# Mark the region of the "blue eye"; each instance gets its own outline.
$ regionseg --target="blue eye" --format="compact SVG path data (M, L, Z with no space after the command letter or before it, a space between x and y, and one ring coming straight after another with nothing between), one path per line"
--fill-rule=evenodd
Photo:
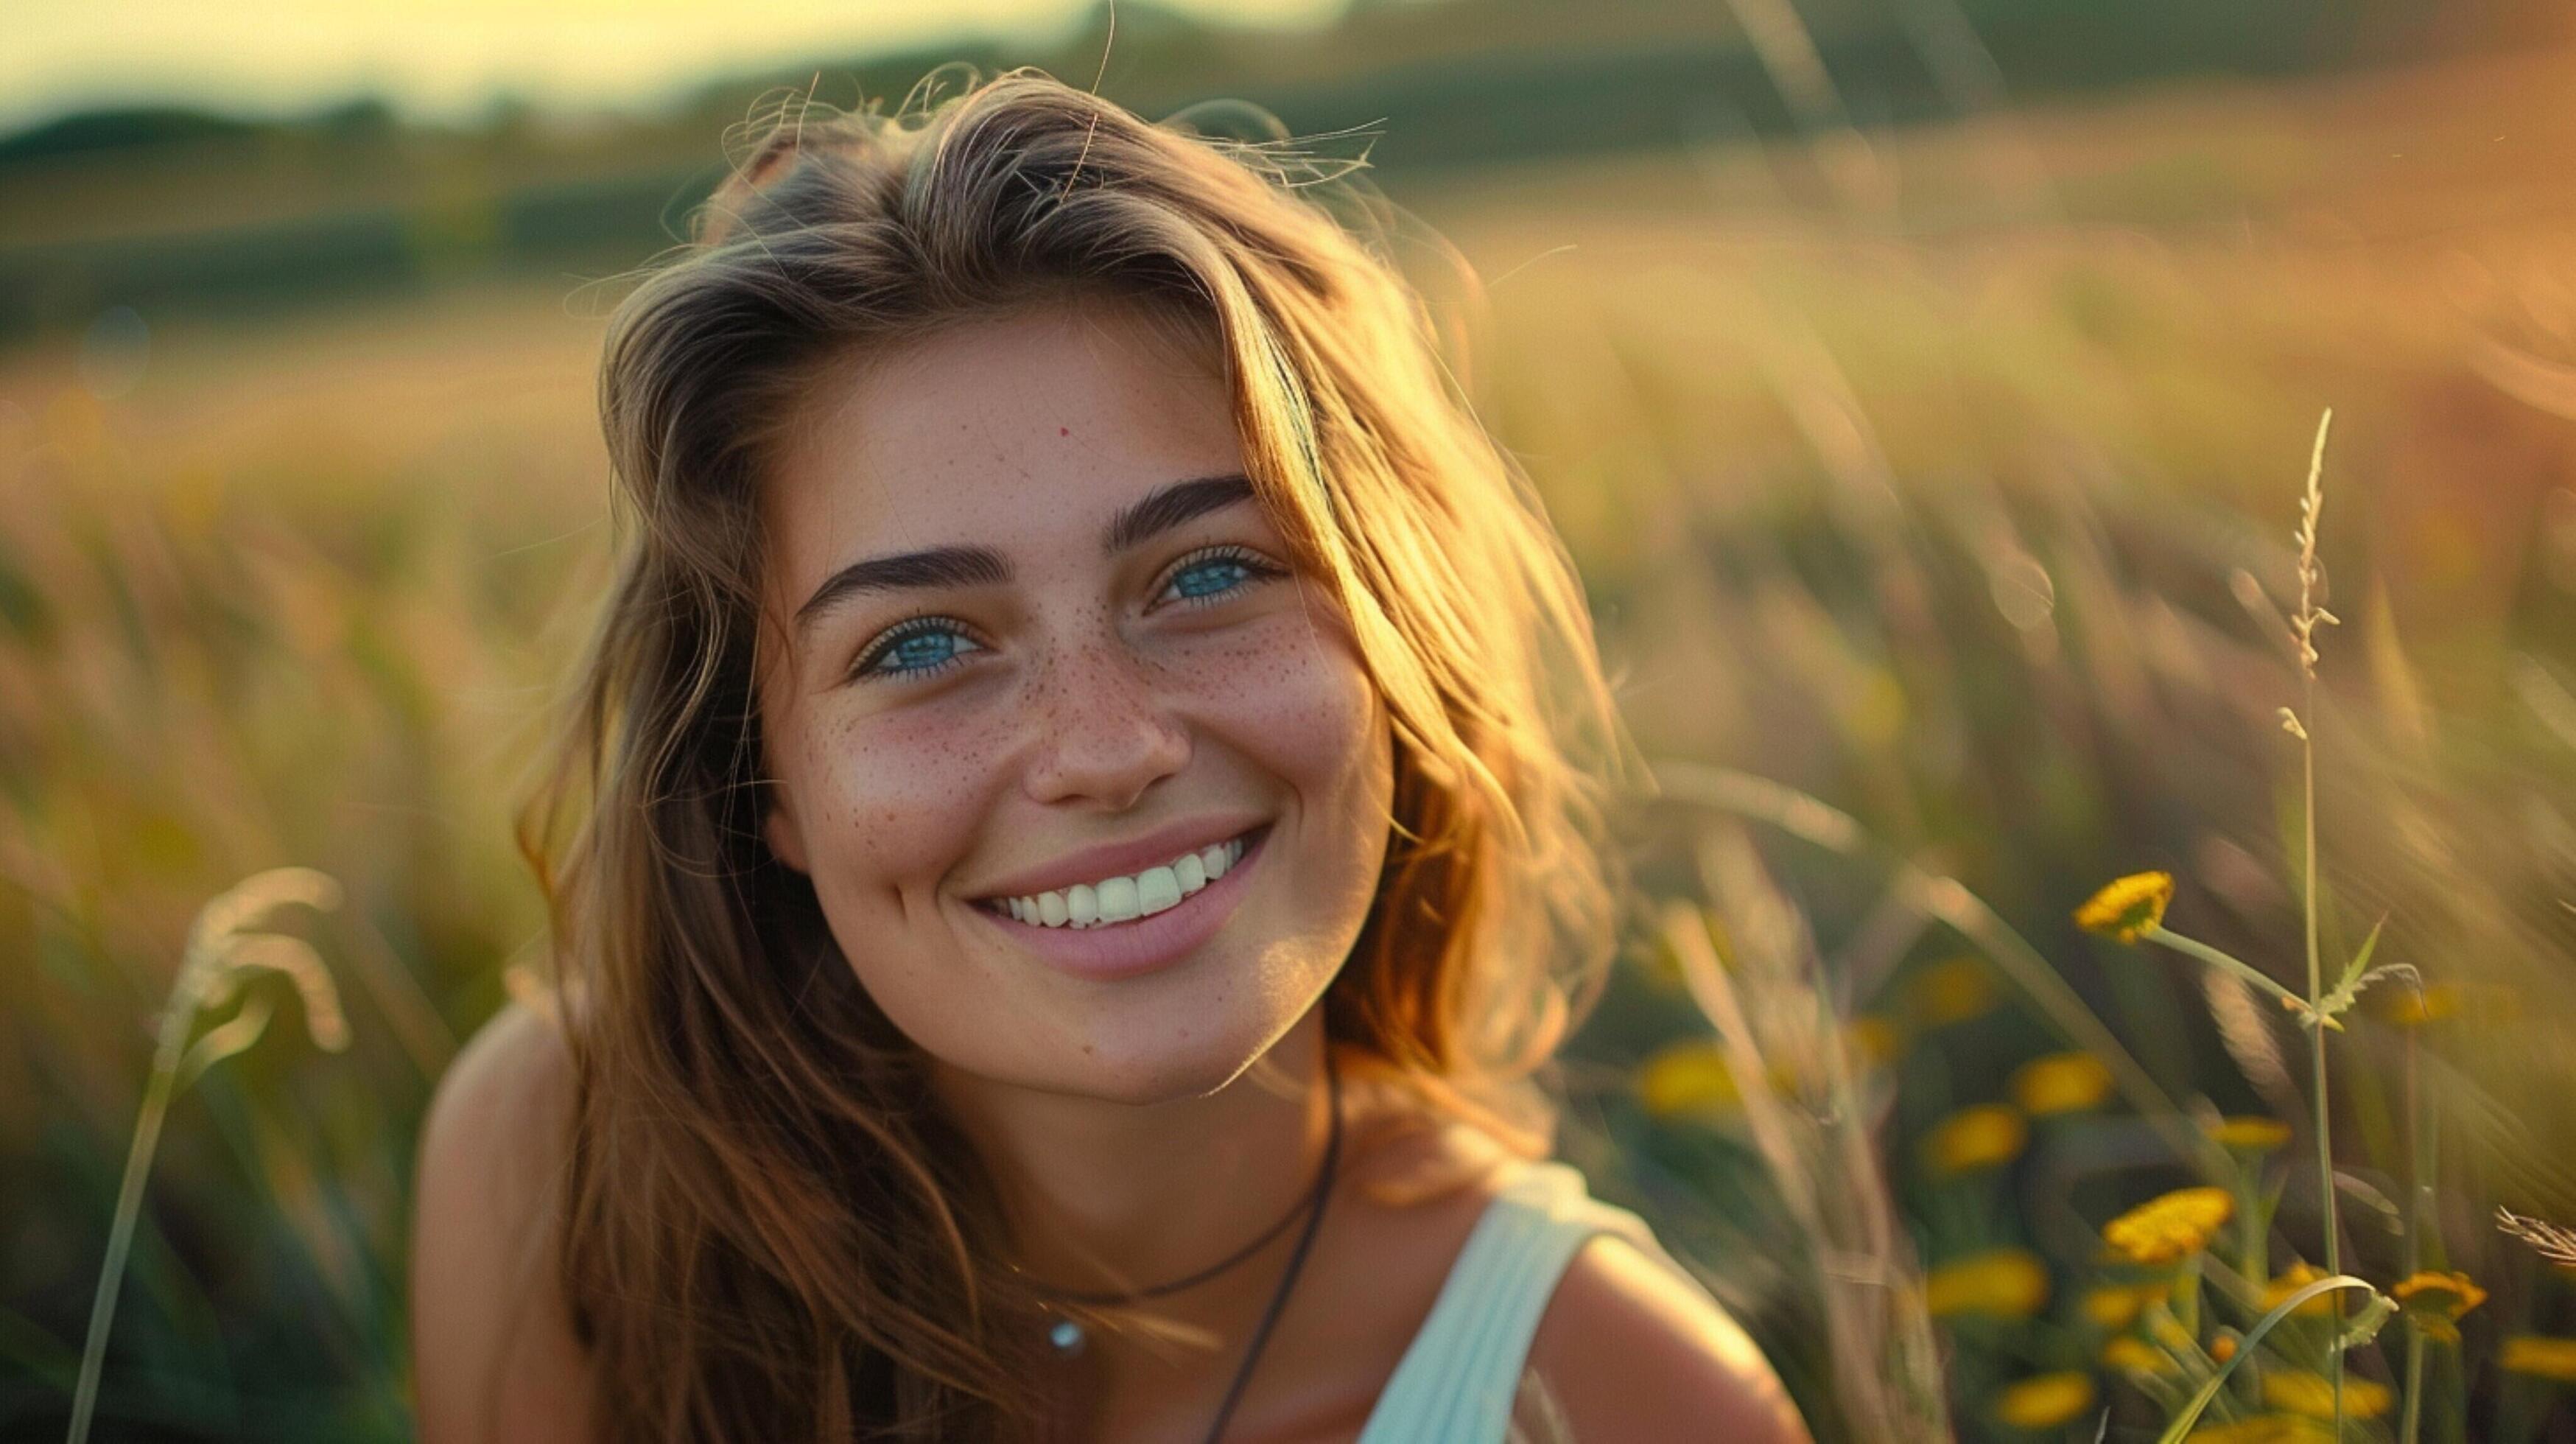
M1241 589L1253 582L1282 574L1279 569L1260 561L1251 553L1239 548L1225 548L1186 562L1173 574L1166 593L1177 593L1177 599L1185 603L1204 603Z
M916 618L887 631L853 668L854 677L890 677L914 679L940 672L957 663L965 654L984 649L953 622L942 618Z
M972 653L988 650L955 618L925 615L901 621L876 637L851 667L848 680L918 680L950 670ZM1213 605L1259 582L1287 575L1287 571L1246 548L1228 546L1211 549L1186 559L1171 573L1162 598L1188 605Z

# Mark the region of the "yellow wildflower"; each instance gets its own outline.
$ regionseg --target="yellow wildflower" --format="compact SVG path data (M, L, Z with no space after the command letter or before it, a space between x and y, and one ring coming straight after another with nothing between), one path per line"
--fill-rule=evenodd
M1636 1084L1641 1103L1649 1114L1662 1119L1689 1118L1701 1121L1722 1121L1740 1112L1742 1100L1720 1047L1710 1041L1692 1040L1669 1045L1649 1058L1641 1069Z
M1973 955L1960 955L1926 966L1911 980L1910 995L1915 1015L1926 1026L1938 1026L1965 1021L1990 1012L1996 1004L1995 992L1983 962Z
M2065 1371L2030 1377L2009 1386L2000 1393L1993 1408L1996 1419L2011 1427L2032 1430L2046 1430L2063 1426L2085 1413L2095 1403L2096 1389L2090 1374L2077 1371Z
M2463 1273L2444 1271L2420 1271L2392 1285L2390 1293L2402 1305L2416 1305L2418 1301L2440 1308L2450 1317L2456 1319L2485 1301L2487 1294Z
M2178 1367L2173 1359L2162 1350L2133 1335L2122 1334L2114 1337L2105 1343L2099 1361L2105 1366L2127 1374L2165 1375L2177 1372Z
M2235 1422L2205 1425L2195 1428L2187 1438L2200 1444L2313 1444L2326 1438L2327 1430L2316 1422L2296 1415L2266 1414Z
M2219 1333L2209 1344L2208 1353L2213 1362L2223 1365L2234 1357L2240 1345L2240 1337L2231 1330Z
M2265 1314L2278 1307L2300 1289L2329 1276L2322 1270L2301 1261L2292 1265L2265 1285L2260 1306ZM2292 1312L2297 1316L2324 1316L2336 1310L2339 1300L2335 1293L2327 1292L2303 1302Z
M2019 1113L2007 1105L1985 1104L1964 1108L1938 1123L1925 1141L1926 1154L1937 1171L1954 1174L2006 1164L2020 1153L2027 1140L2027 1127Z
M2163 1285L2102 1285L2089 1290L2080 1302L2080 1310L2088 1321L2104 1329L2115 1331L2126 1328L2135 1321L2145 1304L2163 1292Z
M2532 1335L2515 1335L2504 1338L2497 1360L2499 1366L2509 1372L2566 1382L2576 1382L2576 1338Z
M2127 875L2107 885L2073 913L2079 927L2132 944L2148 931L2159 926L2175 889L2172 876L2159 870Z
M2429 1337L2446 1342L2457 1342L2459 1336L2454 1321L2484 1302L2488 1294L2463 1273L2442 1271L2420 1271L2394 1284L2389 1291L2411 1321Z
M2177 1190L2134 1208L2103 1226L2104 1241L2118 1254L2136 1264L2154 1266L2173 1262L2205 1249L2212 1234L2233 1216L2234 1200L2225 1189L2205 1186Z
M2285 1122L2262 1116L2231 1116L2209 1126L2207 1130L2214 1141L2229 1149L2258 1154L2278 1149L2290 1140L2293 1132Z
M2024 1064L2011 1078L2011 1091L2018 1105L2031 1116L2040 1117L2088 1110L2099 1106L2112 1091L2113 1080L2108 1067L2089 1053L2071 1052L2044 1056Z
M2040 1260L2027 1250L2007 1248L1964 1257L1928 1270L1924 1286L1926 1310L1936 1318L1968 1314L2020 1319L2036 1312L2046 1303L2050 1287L2047 1270Z
M2311 1371L2275 1370L2265 1373L2260 1390L2266 1405L2315 1418L2330 1419L2335 1415L2334 1387L2328 1379ZM2366 1419L2384 1414L2394 1399L2390 1388L2367 1379L2347 1374L2342 1385L2342 1406L2345 1416Z

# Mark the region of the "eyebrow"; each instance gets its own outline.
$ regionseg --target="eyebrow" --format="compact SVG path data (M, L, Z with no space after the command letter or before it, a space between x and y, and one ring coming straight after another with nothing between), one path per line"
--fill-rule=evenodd
M863 595L916 590L996 585L1010 581L1013 569L1001 552L978 544L940 547L865 559L841 568L824 581L794 615L800 635L825 614ZM1100 542L1103 555L1116 555L1206 515L1254 498L1253 486L1243 473L1231 473L1171 482L1118 511L1103 531Z

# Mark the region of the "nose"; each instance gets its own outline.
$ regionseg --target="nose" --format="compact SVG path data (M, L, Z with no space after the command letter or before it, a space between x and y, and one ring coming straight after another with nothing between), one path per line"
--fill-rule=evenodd
M1058 652L1037 678L1030 717L1040 734L1026 777L1027 793L1039 803L1090 802L1111 813L1132 807L1156 782L1185 768L1190 756L1190 734L1157 688L1154 677L1129 648L1111 639Z

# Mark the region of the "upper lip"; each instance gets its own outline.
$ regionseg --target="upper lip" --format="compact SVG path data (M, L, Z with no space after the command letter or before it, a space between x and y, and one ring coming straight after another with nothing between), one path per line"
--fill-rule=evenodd
M1178 856L1232 839L1259 826L1264 819L1251 815L1218 815L1177 821L1137 837L1066 853L1024 871L996 879L972 895L980 899L1029 896L1137 872L1173 862Z

